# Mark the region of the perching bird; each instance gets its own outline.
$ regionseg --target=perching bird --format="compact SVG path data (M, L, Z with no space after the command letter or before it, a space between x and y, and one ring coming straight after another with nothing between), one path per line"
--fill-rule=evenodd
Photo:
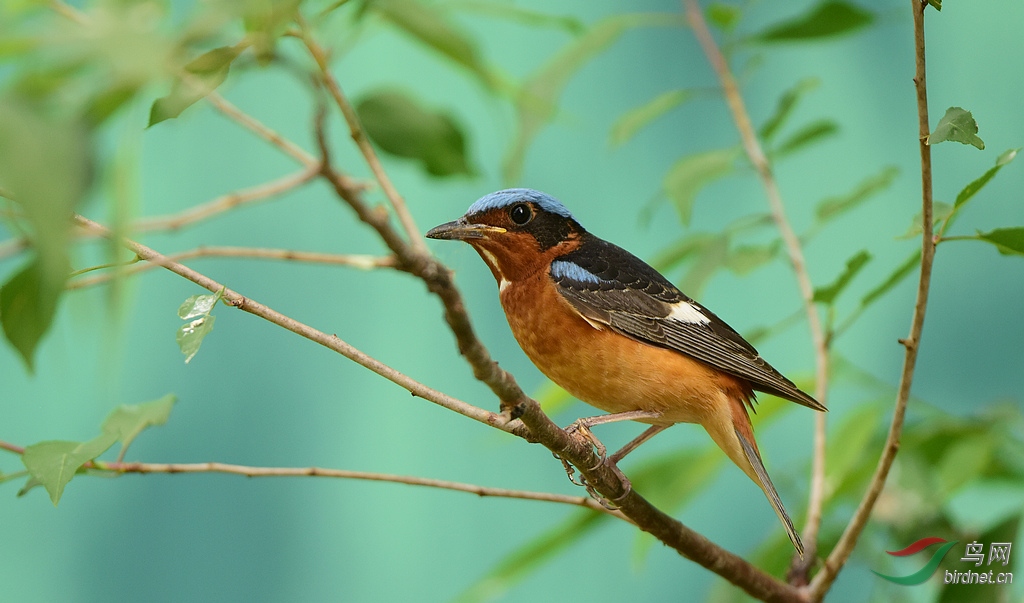
M545 375L578 399L612 414L583 420L583 427L617 420L634 419L653 426L611 458L617 460L655 433L677 422L702 424L717 445L765 492L798 552L803 555L803 545L762 463L747 412L755 400L755 389L822 411L827 409L768 364L746 340L714 314L685 295L656 270L632 254L587 232L559 201L540 191L519 188L497 191L476 201L461 219L434 227L426 237L467 241L480 254L498 282L500 299L513 334L526 354Z

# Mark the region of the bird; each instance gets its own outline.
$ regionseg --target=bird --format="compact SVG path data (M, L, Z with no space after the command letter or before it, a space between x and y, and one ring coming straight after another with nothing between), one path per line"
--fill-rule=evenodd
M631 253L588 232L562 203L546 193L526 188L510 188L485 195L472 204L463 216L427 231L426 238L465 241L477 251L497 281L500 301L512 332L520 347L543 374L576 398L609 414L583 419L573 424L587 433L592 425L630 419L652 426L612 456L613 465L634 448L662 430L676 423L700 423L720 449L765 493L799 555L804 555L802 542L763 464L748 414L753 409L757 390L821 411L828 409L767 363L752 345L718 316L682 292L655 269Z

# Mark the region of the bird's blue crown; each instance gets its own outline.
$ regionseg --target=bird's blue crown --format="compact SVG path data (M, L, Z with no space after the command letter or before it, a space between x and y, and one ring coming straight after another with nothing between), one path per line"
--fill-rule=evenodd
M471 205L467 211L467 215L474 214L507 207L517 202L532 202L545 211L567 218L574 219L570 211L556 199L542 192L526 188L512 188L491 193L481 198Z

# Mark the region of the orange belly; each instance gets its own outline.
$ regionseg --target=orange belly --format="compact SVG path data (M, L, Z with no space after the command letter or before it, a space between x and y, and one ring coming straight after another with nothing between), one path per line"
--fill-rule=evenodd
M605 328L595 327L585 320L561 297L545 272L541 272L526 280L508 284L501 293L501 300L513 334L526 354L544 374L575 397L602 410L613 413L640 410L661 413L662 418L643 421L648 423L669 424L681 422L706 424L729 405L730 395L742 389L736 380L680 353L639 342ZM534 308L545 308L545 312L536 312Z

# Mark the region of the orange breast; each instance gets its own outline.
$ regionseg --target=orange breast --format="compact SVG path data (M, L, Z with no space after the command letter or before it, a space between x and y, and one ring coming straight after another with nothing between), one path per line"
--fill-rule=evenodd
M527 279L508 284L501 293L501 300L513 333L525 353L543 373L578 399L610 413L638 410L661 412L664 419L644 421L650 423L668 424L683 422L704 424L728 405L730 396L742 389L736 380L680 353L639 342L605 328L597 328L586 321L563 299L544 270Z

